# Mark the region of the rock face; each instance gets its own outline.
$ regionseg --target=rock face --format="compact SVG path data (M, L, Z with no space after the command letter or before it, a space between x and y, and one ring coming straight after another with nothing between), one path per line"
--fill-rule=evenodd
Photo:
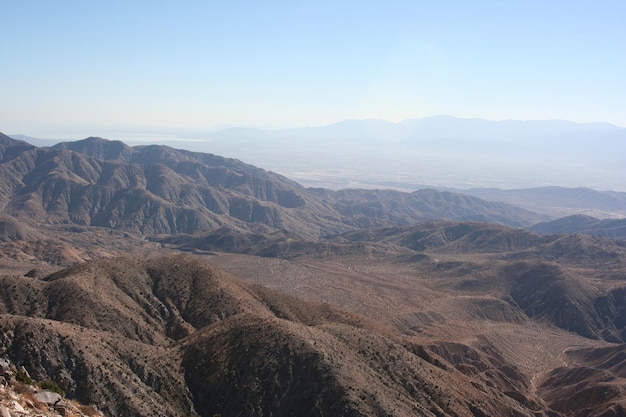
M19 416L24 417L30 416L47 417L71 416L78 417L96 417L105 416L94 406L87 406L71 400L66 399L58 393L41 389L31 382L28 383L17 381L16 377L24 382L24 370L18 371L14 365L6 358L0 358L0 370L2 374L2 379L0 385L0 416L5 417Z
M52 405L53 406L58 403L62 401L62 396L59 394L54 392L48 391L40 391L36 393L35 392L34 396L37 400L48 405Z

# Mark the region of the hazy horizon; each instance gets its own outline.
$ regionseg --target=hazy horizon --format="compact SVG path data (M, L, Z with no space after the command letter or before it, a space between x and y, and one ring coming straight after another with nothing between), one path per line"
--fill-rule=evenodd
M626 129L606 123L591 123L583 124L567 121L491 121L484 119L463 119L450 116L437 116L394 123L381 120L349 120L325 126L278 130L248 129L225 129L212 132L194 131L179 133L175 131L87 133L81 137L58 137L54 140L30 140L37 146L49 146L59 141L83 139L88 136L98 136L132 145L158 144L234 158L261 168L282 174L307 186L335 189L348 188L390 188L409 191L426 186L462 189L494 187L504 189L541 187L548 186L585 187L601 190L626 191L626 176L624 171L626 150Z
M626 127L622 101L626 94L626 53L621 43L626 36L624 1L580 2L576 1L480 2L284 2L242 3L117 1L103 2L46 2L27 0L0 4L3 19L0 48L6 64L1 67L0 127L12 133L90 129L161 130L165 129L204 130L220 126L283 128L326 125L346 119L380 119L396 121L445 114L461 117L490 119L600 121Z
M420 184L460 187L483 186L513 187L560 185L626 190L623 128L626 124L623 102L626 95L625 1L508 1L386 2L195 2L111 1L103 2L26 0L18 2L1 2L0 51L6 63L0 67L0 132L69 141L97 135L133 144L154 142L232 157L308 184L409 187ZM586 122L593 135L563 127L558 121ZM538 129L531 121L541 120L551 127ZM453 114L447 126L435 118ZM416 126L415 120L427 120L432 126ZM516 129L513 121L530 121ZM265 129L239 129L223 132L229 127Z
M347 122L382 122L397 125L412 121L439 118L446 118L472 120L479 120L491 122L509 122L513 121L530 122L559 122L574 123L586 125L601 124L611 125L621 129L626 127L602 120L595 120L583 122L564 119L516 119L512 118L494 119L483 117L476 117L466 118L448 114L438 114L429 116L410 118L395 121L381 118L351 119L344 119L322 124L298 124L279 126L248 125L244 124L220 125L204 128L149 127L117 126L61 127L52 128L46 127L36 127L28 128L18 131L8 131L0 125L0 131L10 136L21 135L44 140L80 140L89 137L102 137L107 139L124 141L125 137L131 137L131 142L140 140L140 136L146 136L145 141L151 141L151 138L166 137L171 140L179 137L184 138L185 134L215 133L232 129L254 129L275 132L288 130L320 128L327 127Z

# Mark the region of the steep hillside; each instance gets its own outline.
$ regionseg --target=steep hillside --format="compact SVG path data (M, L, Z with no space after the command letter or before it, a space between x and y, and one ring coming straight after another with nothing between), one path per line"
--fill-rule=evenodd
M31 145L24 141L14 139L0 132L0 160L9 160L23 152L36 148L32 145Z
M538 390L553 409L576 417L591 416L620 416L626 414L626 401L624 394L626 387L625 344L599 348L573 349L565 352L565 365L550 372Z
M88 263L57 272L41 280L15 276L0 277L0 325L2 329L0 347L14 363L23 365L36 380L51 379L61 386L69 398L97 405L106 415L235 415L365 416L498 415L552 415L528 389L528 383L518 370L509 366L506 376L499 371L504 359L486 351L471 353L475 369L493 370L492 382L486 385L485 376L459 364L453 350L473 350L462 345L448 346L436 343L429 347L394 335L383 325L325 304L306 302L265 288L245 284L210 264L187 255L145 260L119 259Z
M0 414L4 417L18 416L23 417L102 417L103 415L95 406L81 404L74 401L69 401L63 398L61 389L51 381L33 381L23 368L19 369L4 357L0 356Z
M330 206L310 196L299 185L280 176L236 161L205 154L198 154L157 146L130 148L120 142L112 142L97 138L90 138L71 144L60 144L50 148L29 148L13 157L0 161L0 173L12 187L1 197L5 212L33 223L72 223L136 231L146 234L192 232L215 229L227 225L244 230L251 223L267 224L275 228L297 231L301 234L315 236L347 229ZM21 146L19 142L13 140L8 148Z
M602 338L614 342L624 342L623 336L626 330L622 323L622 317L625 312L623 306L623 295L616 297L616 291L602 291L574 272L557 266L553 264L543 263L526 262L510 264L503 270L503 274L510 280L510 288L509 292L512 299L530 318L549 321L561 328L569 330L589 338ZM622 288L618 293L624 293Z

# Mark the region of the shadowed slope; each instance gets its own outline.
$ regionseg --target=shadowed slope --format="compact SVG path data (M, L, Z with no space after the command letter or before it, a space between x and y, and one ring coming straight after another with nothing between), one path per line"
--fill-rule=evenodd
M569 362L567 366L555 369L548 375L540 387L540 392L552 408L576 417L591 416L618 417L626 414L626 400L623 395L626 388L626 345L616 345L612 347L589 349L570 350L564 353Z
M580 233L589 235L606 237L620 239L626 239L626 219L598 219L593 217L582 215L573 215L549 222L540 223L532 227L531 230L544 234L555 233L561 234L566 233Z
M432 189L423 189L410 193L388 190L372 190L350 189L335 191L320 189L310 189L311 192L329 201L338 212L350 219L351 224L361 227L373 227L380 226L401 225L438 219L465 221L485 221L494 222L516 227L532 225L534 220L543 217L534 213L505 204L497 202L490 202L474 197L454 193L437 191Z

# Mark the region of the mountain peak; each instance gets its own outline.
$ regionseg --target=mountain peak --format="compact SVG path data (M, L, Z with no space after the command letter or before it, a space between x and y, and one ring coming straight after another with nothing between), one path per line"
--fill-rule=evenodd
M116 160L128 162L133 151L132 148L120 141L116 140L111 140L100 137L89 137L85 139L73 142L63 142L53 146L52 148L58 150L66 149L85 154L96 159L107 160Z
M33 146L22 140L15 139L11 137L0 132L0 146L9 147L18 146L22 146L26 145L31 146Z
M35 147L24 141L14 139L0 132L0 159L4 159L7 160L12 158L20 153L34 148Z

